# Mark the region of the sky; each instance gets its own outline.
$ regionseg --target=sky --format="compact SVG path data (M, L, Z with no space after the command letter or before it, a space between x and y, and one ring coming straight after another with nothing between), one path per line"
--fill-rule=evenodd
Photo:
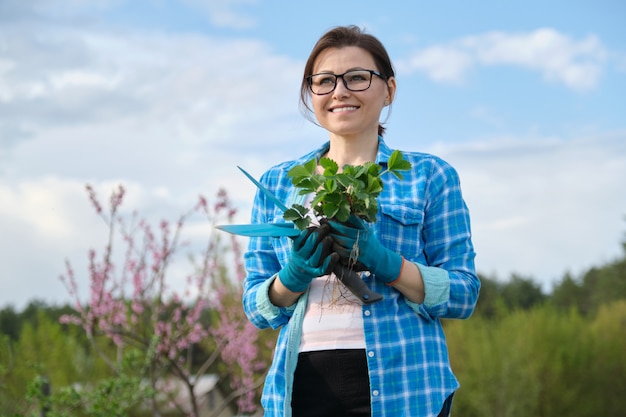
M626 4L620 0L488 1L332 1L298 2L271 0L0 0L0 305L21 308L34 299L57 305L71 300L59 277L64 272L66 259L74 265L79 287L88 288L87 251L104 249L107 227L91 208L84 186L91 183L104 200L121 183L127 190L124 209L151 219L175 220L203 195L210 200L224 187L238 211L237 222L247 223L255 188L237 169L239 165L258 178L271 165L301 156L329 139L327 133L304 118L298 107L301 72L312 46L325 31L337 25L357 24L383 41L396 68L398 91L390 113L385 115L387 145L403 150L433 153L451 163L460 175L463 194L470 210L478 273L504 282L514 275L532 279L548 292L568 273L575 277L622 256L626 232L626 59ZM200 220L194 220L190 230L206 230Z

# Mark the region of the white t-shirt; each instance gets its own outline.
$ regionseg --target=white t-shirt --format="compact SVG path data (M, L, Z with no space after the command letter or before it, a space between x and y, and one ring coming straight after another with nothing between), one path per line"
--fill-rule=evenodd
M344 349L365 349L365 342L362 313L362 302L357 298L332 275L315 278L311 283L306 310L303 322L301 342L299 352Z

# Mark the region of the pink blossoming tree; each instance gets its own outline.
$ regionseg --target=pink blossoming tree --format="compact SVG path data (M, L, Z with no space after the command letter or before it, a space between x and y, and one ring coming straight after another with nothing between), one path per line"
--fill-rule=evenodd
M199 378L208 371L221 370L220 374L229 382L230 392L222 405L213 414L218 415L230 402L236 401L240 413L250 413L256 410L256 392L262 381L268 360L265 343L259 338L259 333L246 319L240 302L244 272L240 246L236 238L215 230L215 224L230 223L236 212L224 190L219 191L214 204L210 205L204 197L200 197L198 204L172 224L162 220L156 228L136 214L122 215L120 209L126 192L122 186L112 192L106 212L93 188L88 185L87 190L91 203L108 227L108 238L102 253L90 249L88 274L89 292L87 301L79 296L78 280L70 262L66 262L66 272L61 278L74 302L75 314L62 317L62 322L80 325L102 358L115 370L127 351L145 352L145 378L151 383L150 407L156 416L164 405L183 410L191 417L198 416L199 399L194 387ZM191 246L182 240L184 225L194 215L203 215L209 226L205 245L198 256L188 256L181 262L181 251ZM95 340L104 336L117 346L115 358L108 356ZM177 386L183 386L187 393L176 393L163 387L163 381L178 381ZM172 282L184 278L183 289L176 289Z

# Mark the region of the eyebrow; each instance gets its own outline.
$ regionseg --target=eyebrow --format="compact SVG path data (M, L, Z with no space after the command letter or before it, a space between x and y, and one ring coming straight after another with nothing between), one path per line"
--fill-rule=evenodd
M353 67L348 69L343 72L344 73L357 70L367 70L366 68L362 67ZM313 74L328 74L337 75L337 73L335 73L329 70L325 71L320 71Z

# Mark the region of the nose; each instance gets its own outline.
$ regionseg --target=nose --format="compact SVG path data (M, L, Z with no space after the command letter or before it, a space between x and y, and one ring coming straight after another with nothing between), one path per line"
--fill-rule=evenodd
M350 90L346 87L346 82L343 76L341 77L337 77L335 88L333 91L333 97L338 96L345 96L350 94Z

